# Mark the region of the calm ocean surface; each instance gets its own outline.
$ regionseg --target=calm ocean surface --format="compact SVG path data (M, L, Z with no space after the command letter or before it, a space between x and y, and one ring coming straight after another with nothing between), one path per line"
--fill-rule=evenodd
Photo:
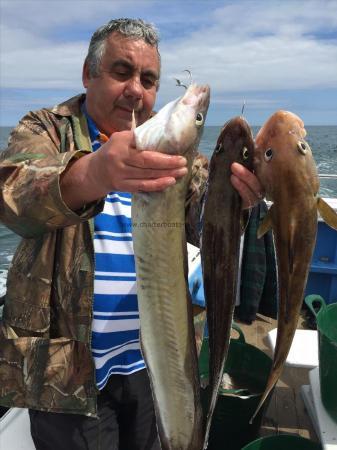
M317 165L319 174L337 174L337 126L307 126L307 140L313 151ZM20 237L14 234L0 223L0 297L5 291L5 287L7 271ZM204 133L199 148L208 158L212 153L221 127L214 126L212 127L205 127ZM321 179L321 186L320 195L327 197L337 197L337 180L333 180ZM0 149L6 148L7 139L11 129L7 127L0 127ZM253 127L253 133L256 134L258 127Z

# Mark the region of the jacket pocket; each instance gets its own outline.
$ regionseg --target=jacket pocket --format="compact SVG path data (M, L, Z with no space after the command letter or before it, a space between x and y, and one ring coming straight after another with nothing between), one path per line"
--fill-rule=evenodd
M94 368L90 350L86 344L66 338L48 339L36 337L15 337L14 333L10 339L6 338L10 331L6 326L0 324L0 403L10 407L21 407L58 412L75 412L90 415L95 415L95 409L96 389L94 383Z
M39 306L29 303L25 299L21 300L17 299L10 299L10 301L6 301L3 312L3 322L14 328L17 335L22 336L38 337L41 336L48 337L50 321L50 308L46 306Z
M18 331L19 336L37 336L49 337L50 315L50 306L51 284L50 280L33 276L30 273L26 274L12 269L8 277L7 290L3 312L3 321L8 325L23 331Z

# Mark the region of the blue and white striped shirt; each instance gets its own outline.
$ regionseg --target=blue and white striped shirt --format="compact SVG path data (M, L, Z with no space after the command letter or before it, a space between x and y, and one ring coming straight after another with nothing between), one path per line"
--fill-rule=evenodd
M92 331L92 351L96 368L96 382L99 389L103 388L112 374L130 374L144 368L145 364L140 351L139 328L139 316L136 285L136 275L132 236L131 211L131 193L111 192L106 197L103 211L94 218L94 226L95 269L93 318ZM93 149L95 151L101 146L102 136L95 124L83 108L86 115Z

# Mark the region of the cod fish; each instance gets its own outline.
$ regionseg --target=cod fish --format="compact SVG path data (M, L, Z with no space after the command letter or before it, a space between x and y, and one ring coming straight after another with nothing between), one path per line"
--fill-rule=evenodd
M252 419L254 418L265 400L277 382L288 354L296 329L304 296L305 289L316 239L317 227L317 210L327 224L337 230L337 216L334 211L322 198L318 197L319 185L319 180L311 149L304 139L306 135L303 121L293 113L280 110L273 114L261 128L256 137L254 164L255 172L266 193L267 199L273 202L267 214L258 231L258 238L272 228L276 251L278 283L278 326L276 343L272 367L263 396Z
M205 448L207 448L208 436L211 424L212 415L215 407L229 345L231 327L236 298L239 264L240 240L243 229L243 212L241 208L241 198L230 182L232 162L238 162L251 169L253 164L254 142L250 127L243 117L235 117L225 124L218 138L217 143L210 162L209 175L205 201L203 207L201 248L204 287L209 335L209 384L210 396L205 439Z
M180 154L187 158L189 173L164 191L148 193L142 192L134 194L132 202L133 239L137 274L137 289L140 319L141 347L148 371L152 388L159 434L162 450L201 450L204 434L200 396L200 384L198 370L196 346L194 334L191 300L189 296L187 280L187 255L185 235L185 201L190 178L192 161L200 139L209 103L210 92L209 87L191 84L182 98L168 104L151 119L135 129L136 147L143 152L149 149L171 154Z

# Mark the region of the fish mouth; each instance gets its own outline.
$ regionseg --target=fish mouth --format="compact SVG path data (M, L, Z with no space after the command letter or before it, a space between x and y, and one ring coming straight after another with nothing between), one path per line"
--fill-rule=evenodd
M208 105L209 105L210 95L210 87L207 85L201 85L191 84L186 91L182 100L183 103L189 105L195 105L199 103L199 107L207 109Z
M188 91L192 92L196 94L200 94L204 93L205 94L209 94L210 90L210 89L209 85L202 85L192 84L188 87L187 91Z
M235 127L235 126L239 127L243 127L246 131L250 132L247 134L252 135L252 132L250 127L248 123L244 117L242 116L237 116L233 118L232 118L225 122L221 130L221 133L230 127Z
M248 123L244 117L240 116L235 116L237 117L232 118L225 122L221 130L217 141L217 145L223 142L225 135L230 136L233 141L241 137L244 141L249 140L253 141L253 134L251 129Z

